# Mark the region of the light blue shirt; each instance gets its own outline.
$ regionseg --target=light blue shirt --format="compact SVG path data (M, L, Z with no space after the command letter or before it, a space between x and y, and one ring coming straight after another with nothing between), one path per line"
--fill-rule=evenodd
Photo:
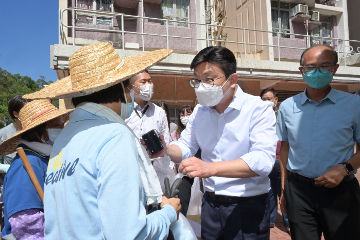
M89 240L112 239L124 239L128 240L141 239L166 239L171 223L176 222L177 216L173 207L166 205L160 210L147 215L145 209L145 194L140 175L140 171L137 159L138 155L136 144L131 132L126 126L106 120L81 109L76 109L70 116L70 120L58 137L54 144L49 162L45 184L44 210L45 214L45 239L85 239Z
M241 158L246 162L250 169L260 176L249 178L235 178L211 177L204 179L204 184L206 189L219 195L248 197L263 194L268 192L270 187L270 182L268 176L272 169L275 161L275 152L277 144L275 126L275 113L270 105L258 97L244 93L238 85L237 91L232 101L224 113L220 114L212 107L197 105L192 114L186 128L181 134L180 140L170 143L179 146L182 152L182 158L185 159L194 156L200 147L202 151L201 156L202 160L209 162L215 162L233 160Z
M288 141L290 147L289 151L287 169L292 172L297 173L305 177L314 178L321 176L330 168L342 162L349 160L354 154L354 142L360 142L360 98L354 95L337 90L331 89L328 95L318 103L310 99L306 95L306 90L298 95L286 99L280 106L277 119L277 135L281 141Z

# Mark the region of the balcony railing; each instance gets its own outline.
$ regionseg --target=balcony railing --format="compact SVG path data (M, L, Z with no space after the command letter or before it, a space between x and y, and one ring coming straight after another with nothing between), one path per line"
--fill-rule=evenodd
M277 49L277 60L280 61L281 57L281 49L291 49L304 50L313 45L322 45L324 42L328 45L333 46L334 50L338 53L339 61L343 58L346 66L347 64L347 57L354 55L360 55L360 47L356 47L356 52L350 44L354 43L360 46L360 41L337 38L325 37L317 37L309 35L297 34L285 32L280 30L272 31L226 26L221 26L212 24L183 21L138 16L112 12L101 12L93 10L78 9L72 8L67 8L63 10L59 9L59 44L64 44L64 28L71 29L72 33L72 45L75 46L76 30L92 31L96 31L112 33L117 33L121 35L122 41L120 45L121 49L125 49L125 34L133 34L143 36L154 36L166 38L166 48L169 48L169 43L171 39L190 39L204 42L207 46L233 44L243 45L244 55L245 59L249 53L249 48L252 46L268 47L273 49ZM93 27L96 25L89 25L88 27L80 26L76 26L76 13L113 17L121 17L121 26L117 29L106 29ZM124 28L124 18L130 18L144 20L154 20L162 23L166 29L166 34L147 33L143 32L126 31ZM203 26L206 33L205 38L197 37L188 37L169 34L169 25L171 28L170 21L179 24L185 24L199 26ZM225 39L219 39L209 38L211 35L210 30L215 28L220 28L231 29L242 32L243 41L232 41ZM299 38L303 38L306 46L306 48L286 46L286 44L282 44L280 40L282 35L288 35ZM262 33L268 35L269 41L274 35L276 40L273 44L266 44L248 41L249 34ZM70 12L72 25L66 25L63 21L63 15L65 11Z

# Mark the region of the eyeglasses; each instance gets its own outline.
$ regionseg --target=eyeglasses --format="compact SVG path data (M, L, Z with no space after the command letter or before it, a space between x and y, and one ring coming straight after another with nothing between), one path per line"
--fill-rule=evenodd
M226 77L224 76L220 76L222 77L218 77L214 79L209 78L200 80L196 79L193 79L189 80L190 86L194 88L198 88L200 84L200 83L207 84L213 86L214 86L214 81L223 77Z
M309 72L314 70L319 69L320 72L323 73L327 73L324 71L328 71L332 72L333 70L334 65L331 65L327 64L325 65L321 65L320 67L310 66L303 66L302 69L303 73Z

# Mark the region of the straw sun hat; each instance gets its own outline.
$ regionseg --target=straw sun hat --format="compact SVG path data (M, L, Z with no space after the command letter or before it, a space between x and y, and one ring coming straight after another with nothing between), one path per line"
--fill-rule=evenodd
M21 134L40 125L58 117L63 115L70 114L68 113L74 110L59 110L47 100L36 100L29 102L20 110L19 115L23 129L11 137L4 141L0 145L0 155L3 156L15 152L18 144L21 139Z
M129 56L123 59L119 55L109 43L105 42L101 42L83 47L74 53L69 59L70 76L53 83L41 90L32 94L25 95L22 97L30 99L59 97L57 98L69 98L82 96L91 94L115 85L141 72L147 68L160 61L172 53L172 50L166 49L158 50L133 56Z

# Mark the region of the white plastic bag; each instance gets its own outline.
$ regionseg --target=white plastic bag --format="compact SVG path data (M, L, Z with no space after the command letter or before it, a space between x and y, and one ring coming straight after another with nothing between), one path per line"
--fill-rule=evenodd
M188 209L187 216L188 219L190 224L195 232L196 236L201 237L201 209L203 194L200 190L200 181L198 177L196 177L195 179L194 177L194 182L191 189L191 196Z
M179 218L170 228L173 234L175 240L197 240L197 238L191 226L185 216L181 213L179 213Z
M163 157L152 159L151 159L153 162L153 166L156 172L159 179L160 183L163 193L165 193L165 189L164 180L166 177L170 180L169 181L171 187L176 178L175 177L175 173L174 169L170 168L170 158L166 155Z

